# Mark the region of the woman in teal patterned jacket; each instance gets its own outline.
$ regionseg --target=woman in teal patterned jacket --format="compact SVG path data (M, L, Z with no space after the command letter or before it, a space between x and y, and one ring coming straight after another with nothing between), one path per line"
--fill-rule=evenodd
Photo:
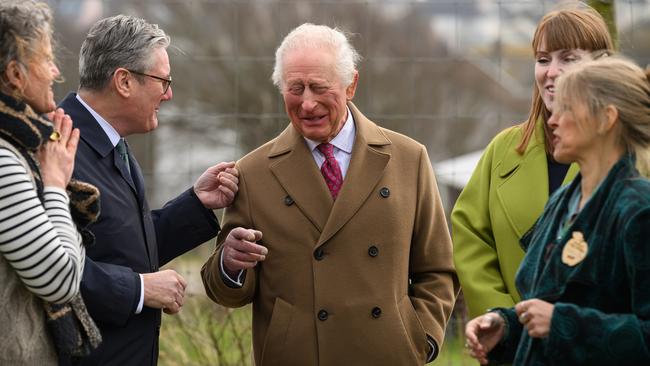
M512 362L516 365L650 365L650 182L647 178L650 174L650 88L649 75L630 61L611 57L577 66L560 77L552 117L554 158L562 163L578 162L580 173L573 182L552 196L534 227L520 241L527 253L516 276L516 285L524 300L512 308L497 308L470 321L466 328L467 345L471 354L483 364L491 362Z

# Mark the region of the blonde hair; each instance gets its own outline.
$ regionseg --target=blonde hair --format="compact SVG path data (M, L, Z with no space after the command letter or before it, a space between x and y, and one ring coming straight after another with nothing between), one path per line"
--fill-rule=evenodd
M533 52L538 52L543 42L547 52L565 49L580 49L588 51L613 50L614 45L605 21L599 13L587 5L581 4L580 7L560 9L546 14L540 21L534 34L532 45ZM544 125L545 148L548 154L552 151L552 145L550 139L550 132L546 123L551 113L546 107L537 86L533 85L533 91L531 108L527 120L520 125L523 130L523 136L516 150L520 155L524 153L534 133L537 120L542 117Z
M593 118L599 118L606 107L613 106L617 109L620 126L620 141L629 153L636 155L636 167L641 175L650 178L650 71L642 69L633 62L621 57L607 57L602 59L584 63L564 73L558 80L556 87L556 98L570 109L572 105L582 102L588 109L589 115Z

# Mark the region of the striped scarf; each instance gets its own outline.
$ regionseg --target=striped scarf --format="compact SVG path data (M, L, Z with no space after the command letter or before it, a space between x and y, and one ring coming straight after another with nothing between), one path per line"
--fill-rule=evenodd
M47 142L54 129L53 124L48 120L36 114L30 106L0 92L0 137L11 144L14 149L21 155L28 164L34 181L39 199L43 202L43 186L38 159L35 154L43 144ZM48 327L60 358L69 360L74 364L87 355L101 343L101 335L96 325L88 313L81 294L77 294L67 304L57 304L44 302ZM83 245L88 246L94 244L94 235L86 228L90 224L95 222L99 214L99 192L97 188L90 184L72 179L66 188L70 201L70 209L71 215L83 239Z

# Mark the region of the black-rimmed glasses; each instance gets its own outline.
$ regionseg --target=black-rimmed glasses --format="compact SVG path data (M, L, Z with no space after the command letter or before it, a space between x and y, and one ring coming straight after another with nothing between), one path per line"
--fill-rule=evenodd
M168 79L149 74L136 71L129 69L126 70L130 72L139 75L150 77L155 79L161 81L163 88L163 94L166 94L172 82L172 78L170 75Z

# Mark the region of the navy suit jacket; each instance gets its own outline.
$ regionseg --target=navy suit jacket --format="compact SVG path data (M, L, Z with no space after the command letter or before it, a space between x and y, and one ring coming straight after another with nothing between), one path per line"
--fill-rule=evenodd
M161 310L145 307L140 314L134 314L140 298L141 285L138 273L158 272L159 267L179 255L214 237L218 233L219 225L214 213L203 206L191 188L158 210L150 210L146 199L142 172L133 155L129 153L131 176L107 136L93 116L76 98L72 92L59 105L71 116L74 126L80 129L81 135L75 160L74 178L94 184L100 191L101 212L98 221L89 227L96 237L95 245L88 248L81 286L81 292L91 315L101 330L103 342L99 348L83 361L83 365L156 365L158 356L158 339L161 316Z

